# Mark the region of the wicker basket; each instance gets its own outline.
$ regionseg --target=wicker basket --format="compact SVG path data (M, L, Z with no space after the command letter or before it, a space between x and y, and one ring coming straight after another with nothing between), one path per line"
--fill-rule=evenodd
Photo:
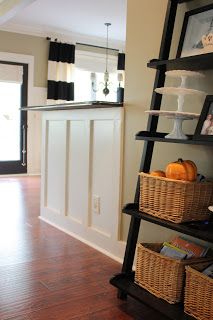
M184 310L185 312L199 320L213 320L213 279L201 273L200 271L206 268L211 263L205 263L203 264L199 264L192 267L186 267L186 285L185 289ZM213 259L212 262L213 264Z
M185 266L188 265L210 260L209 258L196 258L184 260L179 260L165 256L161 255L159 252L163 244L137 244L137 259L135 277L135 283L144 288L157 297L165 300L171 304L177 303L181 301L183 297L183 290L185 278Z
M213 203L213 182L193 182L174 180L161 177L157 177L144 173L140 173L140 193L139 210L159 218L171 221L175 223L179 223L189 221L204 220L209 218L208 206Z

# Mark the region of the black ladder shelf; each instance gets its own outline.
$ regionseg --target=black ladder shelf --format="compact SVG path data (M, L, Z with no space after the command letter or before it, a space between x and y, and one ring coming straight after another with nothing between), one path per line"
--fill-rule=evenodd
M172 305L161 299L157 298L144 289L134 283L134 273L132 269L141 220L145 220L155 224L187 234L209 242L213 243L213 222L205 223L191 223L177 224L162 220L143 213L138 210L139 196L139 179L136 188L134 203L126 205L123 209L123 213L130 215L131 217L124 259L121 272L110 279L110 283L114 286L118 288L118 298L125 299L128 295L158 311L160 313L165 316L165 319L178 320L190 320L194 319L184 313L182 304L178 304ZM189 57L168 60L170 49L176 14L178 4L194 0L168 0L167 10L165 20L160 50L159 59L154 59L149 62L147 66L156 69L156 73L150 109L153 110L160 110L162 96L154 91L155 88L164 86L165 78L165 71L175 69L198 70L213 69L213 53ZM148 120L147 131L142 131L136 134L136 140L144 140L144 146L139 171L149 172L155 142L177 143L199 145L213 146L213 142L197 141L193 140L192 136L189 136L189 140L165 139L166 133L157 132L158 117L150 116Z

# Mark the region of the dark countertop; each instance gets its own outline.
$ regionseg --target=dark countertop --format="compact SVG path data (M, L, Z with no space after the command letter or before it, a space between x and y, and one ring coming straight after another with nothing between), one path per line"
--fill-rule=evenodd
M22 107L21 110L24 111L50 111L59 110L57 111L64 110L85 109L102 108L122 107L123 107L123 103L112 102L98 101L88 101L86 102L75 102L59 104L50 105L38 106L30 106Z

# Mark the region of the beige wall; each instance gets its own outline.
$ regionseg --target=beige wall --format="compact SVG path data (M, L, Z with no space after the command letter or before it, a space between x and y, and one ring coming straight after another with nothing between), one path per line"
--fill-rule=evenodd
M123 203L133 202L138 170L140 164L141 152L143 148L143 142L134 140L135 133L142 130L146 130L147 120L144 110L149 109L155 75L155 70L147 68L147 62L153 58L158 58L159 50L167 4L167 0L128 0L127 27L126 58L125 110L126 109L125 129L124 152L124 170L123 193ZM184 159L191 159L195 161L200 172L207 176L213 176L212 169L212 161L213 153L212 148L200 146L190 146L178 144L160 143L156 143L155 146L152 164L152 169L164 169L167 163L175 160L180 157ZM172 233L172 231L142 221L139 240L152 241L160 241L170 237ZM185 10L193 8L191 2L188 5L184 4L179 5L171 53L171 57L175 57ZM212 72L207 71L205 80L199 83L195 81L188 83L193 88L201 88L207 92L213 94L212 81ZM200 112L203 101L191 97L186 102L185 107L185 111ZM172 127L172 121L160 119L158 130L168 132ZM177 106L176 99L164 99L162 103L165 109L175 110ZM126 239L130 218L123 214L123 222L122 231L123 239ZM186 133L193 133L196 125L196 121L191 122L187 121L191 123L184 124L184 129ZM212 1L193 1L193 6L198 5L202 5L213 2ZM177 81L166 82L177 86Z
M47 87L47 71L48 49L48 42L45 38L15 33L0 31L0 52L6 52L30 55L34 56L34 66L35 64L34 73L34 86L39 87Z

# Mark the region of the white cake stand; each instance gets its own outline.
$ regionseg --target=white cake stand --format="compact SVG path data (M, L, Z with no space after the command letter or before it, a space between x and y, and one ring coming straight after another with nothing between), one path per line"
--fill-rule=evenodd
M181 83L180 87L182 88L186 88L186 84L187 78L195 78L195 79L199 78L203 78L206 76L203 73L194 71L184 70L172 70L170 71L165 72L165 73L167 76L175 78L180 77L181 79Z
M184 99L186 95L192 95L196 97L202 97L206 95L206 93L202 91L193 89L186 88L186 82L187 78L203 78L205 74L198 72L186 70L172 70L165 73L167 76L174 77L181 77L181 85L178 87L164 87L156 88L155 91L160 94L175 95L179 98L177 98L178 103L178 107L176 111L150 110L146 112L151 115L164 116L171 119L174 119L174 126L172 132L164 138L181 139L188 139L188 137L183 133L182 128L182 122L185 120L191 120L197 118L199 118L199 114L189 113L183 112Z
M193 71L185 70L173 70L165 72L166 75L173 78L180 77L181 79L181 83L179 87L168 87L156 88L155 90L156 92L161 94L176 95L178 96L178 107L177 111L181 112L183 111L183 107L185 95L190 95L203 96L207 94L205 92L193 89L186 88L186 84L187 78L202 78L206 76L202 73Z
M170 119L174 119L174 124L172 132L165 136L165 138L174 139L180 139L187 140L188 138L183 132L182 128L182 124L184 120L190 120L199 118L200 114L181 112L176 111L172 112L174 111L152 110L147 110L145 112L151 115L163 116L168 118Z
M199 78L203 78L206 76L203 73L195 71L185 70L169 70L171 71L166 71L165 74L166 75L170 77L176 77L174 78L180 77L184 77Z
M193 78L197 79L199 78L203 78L206 76L203 73L194 71L184 70L172 70L165 72L165 75L170 76L168 77L176 78L180 77L181 79L181 87L185 87L186 82L187 78Z
M177 111L182 112L183 112L183 109L184 99L186 95L193 95L202 97L203 96L207 94L205 92L193 89L190 89L182 87L159 87L161 88L156 88L155 91L156 92L161 94L174 95L178 96L178 107Z

